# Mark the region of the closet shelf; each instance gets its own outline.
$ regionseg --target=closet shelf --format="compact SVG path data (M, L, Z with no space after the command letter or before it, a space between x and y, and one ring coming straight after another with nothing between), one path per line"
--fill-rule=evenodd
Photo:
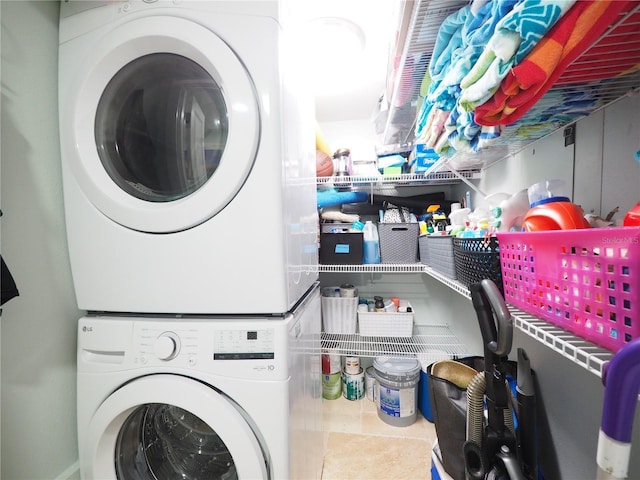
M465 347L450 330L446 325L423 325L414 327L414 334L411 338L388 337L375 337L361 336L357 334L334 334L322 333L322 349L330 349L338 354L345 356L375 357L387 355L397 357L414 357L418 358L423 355L446 353L451 358L463 357L469 355Z
M362 337L358 335L334 335L322 333L322 348L338 345L341 354L346 355L351 354L363 356L390 355L414 356L418 353L427 353L434 350L445 351L453 357L468 355L466 347L459 342L446 325L435 326L414 326L414 336L409 339L398 338ZM602 377L604 366L612 357L613 353L508 304L508 308L512 316L516 328L597 376ZM358 273L374 272L383 273L424 273L439 281L467 299L471 300L470 291L465 285L437 272L427 265L417 263L413 264L340 265L319 265L319 272Z
M602 377L604 365L614 355L609 351L601 348L556 326L544 321L509 304L507 306L512 316L515 327L540 342L596 375ZM425 272L465 297L470 300L471 298L470 292L466 286L434 271L430 267L426 267Z
M318 272L324 272L358 273L424 273L425 269L425 265L421 263L415 263L413 264L370 264L348 265L318 265Z
M430 173L426 175L422 174L407 174L391 175L369 176L364 177L360 176L330 177L317 177L316 180L317 185L325 185L330 183L334 185L339 184L349 185L350 190L360 190L364 187L369 188L383 189L387 187L393 188L400 187L443 185L457 184L461 182L463 178L466 180L480 179L480 171L470 169L456 173L449 171Z
M447 170L448 166L458 170L480 170L504 158L517 153L538 139L565 128L578 120L623 98L640 93L640 69L638 69L640 44L640 2L627 12L622 12L602 36L598 39L575 60L571 64L533 108L518 121L506 127L499 138L495 142L475 153L456 152L443 163L441 170ZM377 149L388 151L393 150L393 146L411 145L415 140L416 115L419 107L420 82L428 68L441 23L470 2L461 0L414 0L407 2L398 22L398 34L402 38L395 53L396 69L391 65L387 83L391 86L380 108L384 121L379 118L377 122L381 145ZM575 99L579 107L569 115L565 112L557 112L551 107L567 103L568 99ZM545 112L544 121L540 116L541 111ZM616 70L626 67L622 74Z

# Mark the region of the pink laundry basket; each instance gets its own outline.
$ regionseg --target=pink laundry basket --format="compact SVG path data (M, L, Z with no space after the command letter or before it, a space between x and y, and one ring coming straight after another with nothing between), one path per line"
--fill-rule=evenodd
M538 232L512 232L498 233L501 266L505 300L516 307L573 333L578 336L613 352L640 335L640 227L616 227Z

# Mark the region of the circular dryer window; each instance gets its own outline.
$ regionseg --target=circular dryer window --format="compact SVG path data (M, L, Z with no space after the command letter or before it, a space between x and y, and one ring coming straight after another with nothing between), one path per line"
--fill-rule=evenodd
M123 23L99 38L87 55L73 62L79 66L63 83L67 99L59 104L62 132L63 166L91 204L108 218L126 228L147 233L173 233L193 228L212 218L228 206L244 186L254 166L261 137L259 96L249 70L233 49L212 31L191 20L158 15Z
M114 182L127 193L140 199L155 202L169 202L185 197L200 188L216 171L227 141L229 125L227 108L219 86L204 68L184 56L168 53L156 53L143 56L127 64L115 74L106 87L97 106L95 125L95 135L99 156L103 166Z
M135 409L124 422L117 439L115 452L117 477L122 479L137 478L144 472L144 478L203 478L233 480L238 478L236 467L230 451L217 433L205 422L194 414L173 405L163 404L146 404Z

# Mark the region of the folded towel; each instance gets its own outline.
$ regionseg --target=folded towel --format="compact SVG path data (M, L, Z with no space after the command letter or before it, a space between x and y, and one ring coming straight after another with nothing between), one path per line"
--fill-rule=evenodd
M607 0L585 0L579 2L566 14L538 44L523 62L513 68L490 100L475 109L475 121L482 125L508 125L520 119L548 90L562 73L566 67L597 39L626 7L635 1Z
M499 2L492 2L482 5L475 14L471 11L461 28L462 46L453 52L450 64L447 69L443 78L431 93L428 98L437 108L452 111L461 91L459 85L461 81L468 73L482 53L484 48L494 32L496 24L521 0L506 0Z
M437 89L443 77L445 76L450 65L455 51L462 46L462 29L469 15L471 6L467 5L450 15L442 22L437 35L428 69L424 76L428 74L430 82L428 90L416 116L416 123L415 134L417 138L423 136L430 114L434 106L433 102L429 100L429 96Z
M535 46L553 26L570 8L576 0L524 0L519 3L496 25L496 29L477 62L461 82L462 91L460 103L465 110L472 111L478 106L489 100L513 65L518 64Z

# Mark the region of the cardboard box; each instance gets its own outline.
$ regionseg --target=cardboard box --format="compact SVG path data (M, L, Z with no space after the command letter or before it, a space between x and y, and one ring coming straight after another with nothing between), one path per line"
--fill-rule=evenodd
M409 159L409 166L411 174L425 171L432 167L437 162L440 157L434 150L427 147L423 144L416 144L413 149Z

